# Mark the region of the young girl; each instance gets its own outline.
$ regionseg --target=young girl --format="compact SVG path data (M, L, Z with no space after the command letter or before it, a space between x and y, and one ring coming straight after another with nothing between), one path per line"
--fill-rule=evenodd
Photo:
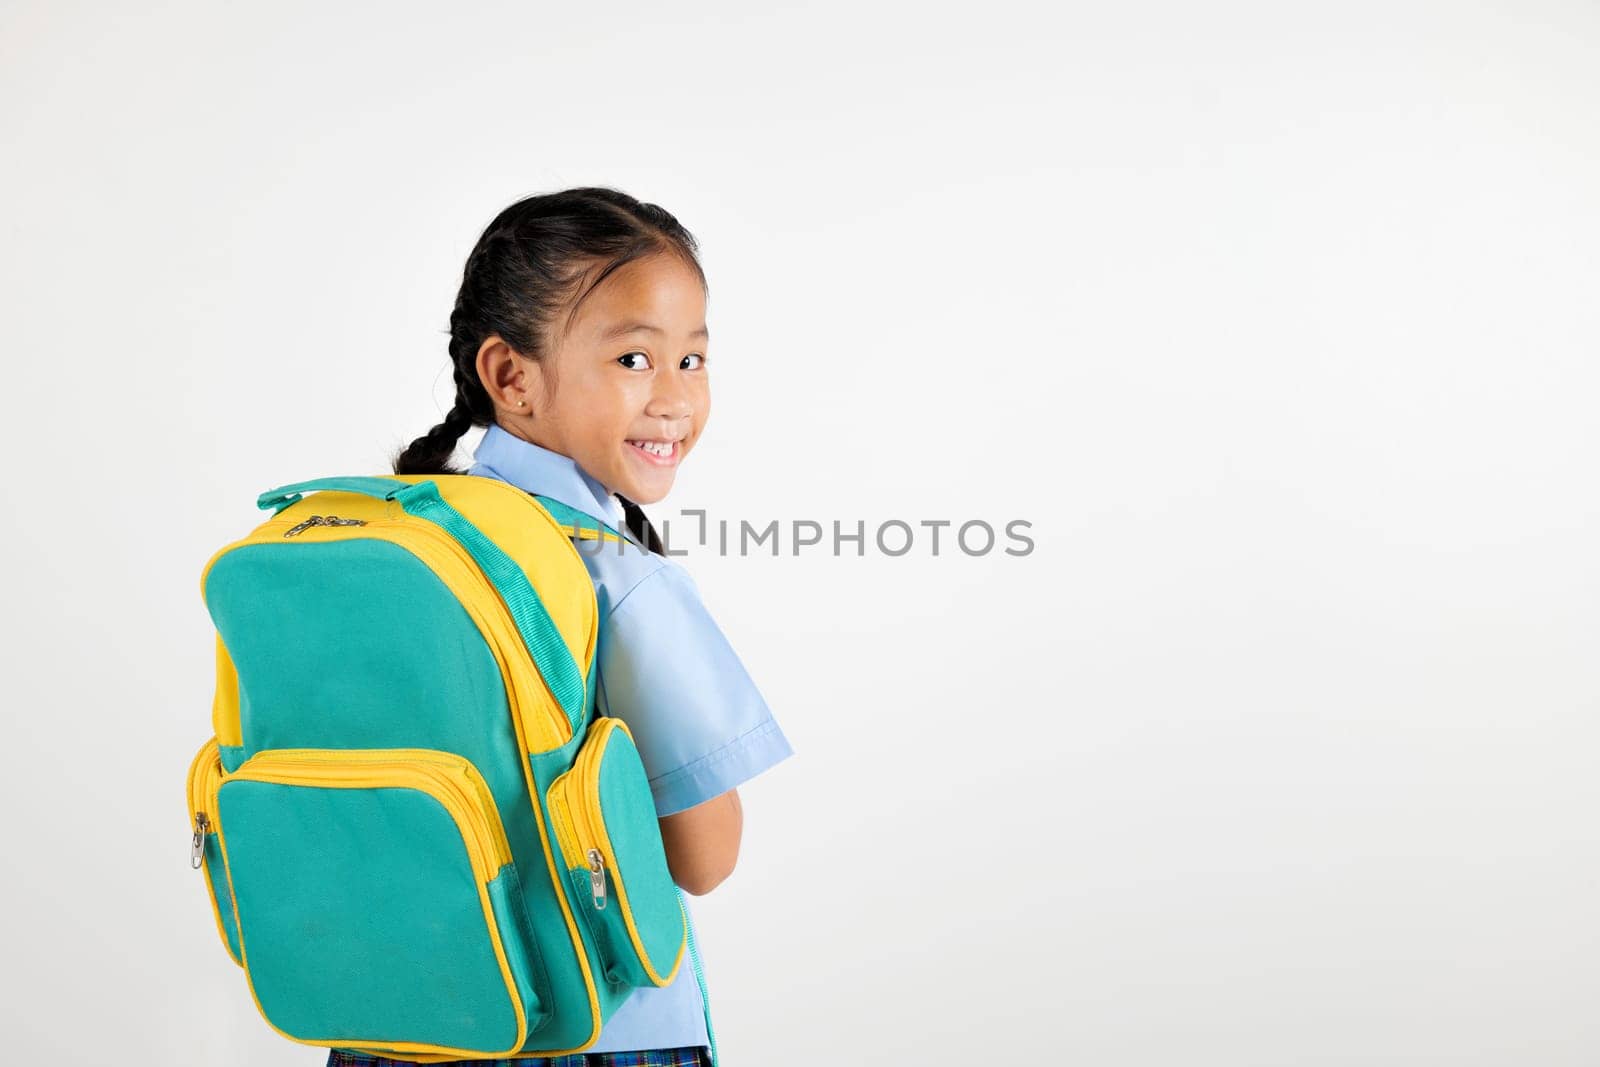
M598 643L597 713L625 720L646 764L672 877L689 894L706 894L730 874L736 861L743 818L736 786L792 754L788 740L683 569L663 557L660 539L637 505L662 500L703 429L709 413L705 282L692 236L667 211L607 188L578 188L519 201L492 221L469 256L450 324L456 400L443 422L410 444L394 461L395 473L462 473L447 465L458 439L472 426L486 426L468 474L497 478L603 519L630 539L625 544L580 542L604 620ZM711 1032L700 978L685 964L669 986L636 988L584 1054L459 1063L539 1065L698 1065L710 1063ZM406 1062L334 1049L328 1067L388 1067Z

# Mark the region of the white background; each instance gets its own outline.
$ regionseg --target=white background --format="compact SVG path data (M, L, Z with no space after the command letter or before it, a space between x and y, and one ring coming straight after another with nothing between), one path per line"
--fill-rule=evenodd
M739 871L696 909L726 1064L1065 1062L1100 1065L1590 1064L1600 1055L1597 493L1600 311L1600 9L1589 3L870 5L509 4L493 7L11 3L0 5L0 290L4 299L5 607L3 922L7 1061L185 1064L316 1064L323 1056L270 1033L221 947L188 853L182 778L209 727L213 633L197 585L208 555L258 522L256 493L306 476L384 472L389 453L436 422L451 400L444 331L465 256L488 219L517 197L582 184L609 184L666 206L701 239L710 286L716 416L659 516L694 506L733 520L1031 520L1032 555L728 558L701 551L685 560L799 753L744 787L747 821Z

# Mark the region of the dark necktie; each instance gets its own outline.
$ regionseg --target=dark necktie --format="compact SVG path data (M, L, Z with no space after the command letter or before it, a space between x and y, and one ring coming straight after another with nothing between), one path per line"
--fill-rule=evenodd
M617 498L621 504L623 510L627 532L640 544L652 552L664 555L663 546L660 538L639 506L618 493Z

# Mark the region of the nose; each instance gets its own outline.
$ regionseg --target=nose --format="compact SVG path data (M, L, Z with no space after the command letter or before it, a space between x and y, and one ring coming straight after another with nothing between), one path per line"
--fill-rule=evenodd
M671 420L687 420L693 413L692 399L686 386L676 374L657 375L652 395L645 409L646 415Z

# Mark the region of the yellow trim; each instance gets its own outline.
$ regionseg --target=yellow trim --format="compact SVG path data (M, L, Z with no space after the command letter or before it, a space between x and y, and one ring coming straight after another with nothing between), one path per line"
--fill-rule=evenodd
M622 719L601 716L592 726L571 768L552 782L548 799L552 812L560 816L555 823L563 857L569 869L587 868L586 847L598 847L611 870L619 907L636 953L646 973L657 986L665 986L673 980L682 963L687 937L686 927L673 965L664 978L657 972L637 930L618 861L606 830L598 795L598 776L604 748L614 731L620 730L632 741L631 731Z
M235 747L242 743L237 673L219 632L216 637L215 662L215 689L212 710L212 716L215 738L219 744Z
M358 539L375 539L397 544L422 560L456 596L483 636L500 669L513 716L526 721L537 752L555 748L570 740L571 725L534 665L509 610L485 580L476 565L456 541L425 520L404 517L396 520L370 519L365 526L309 528L290 542L283 539L283 532L298 521L292 518L269 521L244 539L223 550L264 543L307 544Z
M267 1015L255 991L248 964L246 940L228 860L225 833L219 816L214 825L226 869L247 985L259 1014L276 1033L293 1042L310 1046L379 1049L457 1057L503 1057L518 1051L528 1038L525 1007L505 953L486 884L510 857L510 850L494 803L481 776L466 758L426 749L354 750L265 749L242 764L227 780L342 788L408 787L424 792L440 803L456 822L473 868L486 925L517 1021L517 1039L508 1050L488 1050L389 1040L332 1038L318 1040L295 1037L279 1028Z
M531 659L507 607L466 550L433 523L406 514L399 504L349 492L323 491L296 502L256 527L250 534L217 550L203 568L200 585L203 598L211 569L225 553L253 544L306 544L366 537L389 541L413 552L437 573L477 623L503 672L514 714L525 720L525 752L541 753L557 749L572 739L572 726ZM517 563L533 586L585 678L598 643L598 608L592 581L567 533L531 495L496 479L470 475L398 476L403 481L435 480L442 496ZM319 512L366 520L363 526L312 526L286 541L284 531ZM216 731L227 744L227 731Z
M545 809L541 807L541 794L532 770L531 760L523 755L520 760L534 814L546 871L563 916L586 989L590 1006L591 1035L580 1044L568 1049L540 1051L521 1058L553 1057L578 1053L592 1046L599 1038L602 1026L602 1018L598 994L589 960L587 944L578 930L576 919L568 902L562 875L553 855L545 826ZM527 752L521 719L513 714L512 719L520 750ZM596 597L591 583L588 587L591 598Z
M214 795L224 775L221 764L217 737L208 739L191 762L186 779L186 792L188 803L190 831L194 829L197 814L204 812L209 822L215 809L214 802L207 809L207 797ZM218 935L230 960L242 966L240 958L235 956L226 932L216 894L212 871L202 851L202 867L207 883L207 892Z
M575 615L580 634L586 634L579 660L586 678L597 651L599 610L595 588L580 554L555 519L533 496L504 481L475 475L399 475L408 482L435 481L442 496L519 564L577 657L578 643L562 622ZM542 794L534 777L530 760L524 755L521 762L543 854L546 871L566 925L590 1004L591 1033L581 1044L565 1049L539 1050L522 1058L553 1057L581 1052L599 1040L602 1024L600 1004L587 946L568 901L562 870L554 858L546 828ZM534 752L521 714L511 715L513 727L522 753ZM564 744L571 740L571 730L554 699L544 689L552 716L562 719L559 729ZM525 661L529 658L519 636L516 646ZM403 515L403 509L391 502L384 506ZM529 520L530 505L539 519ZM361 528L316 528L312 530Z
M623 539L614 534L590 528L563 525L559 527L569 536L584 540L601 540L620 543Z
M412 748L347 750L306 748L263 750L241 765L229 779L342 788L380 788L399 784L420 790L444 802L458 823L471 824L475 837L467 842L476 875L485 882L494 880L503 865L512 861L511 849L490 790L478 770L464 757L438 750Z
M443 497L515 560L535 587L557 627L582 666L586 678L598 649L598 606L595 589L576 547L560 524L530 494L497 479L469 475L385 475L409 482L435 481ZM590 1003L591 1033L581 1044L565 1049L539 1050L509 1059L536 1059L580 1053L597 1042L602 1026L601 1008L587 946L567 897L562 868L555 860L545 822L544 800L526 754L520 759L548 876L565 923ZM404 510L397 504L357 494L326 491L303 498L262 523L250 536L221 547L207 562L200 578L202 599L210 569L224 553L248 543L284 542L282 530L316 513L406 523ZM482 575L473 563L474 601L492 599L513 636L511 661L526 669L513 672L495 641L488 642L501 667L510 703L527 688L527 676L539 676L499 596L485 597ZM511 722L522 754L560 747L549 743L549 732L541 730L537 735L548 748L536 750L530 746L528 720L512 702ZM543 697L557 735L571 741L571 727L540 678L529 695ZM293 540L305 542L338 539L366 530L367 526L310 527ZM419 1062L442 1062L461 1058L454 1054L428 1055L405 1049ZM322 1047L356 1047L343 1042ZM461 592L447 581L454 594Z

